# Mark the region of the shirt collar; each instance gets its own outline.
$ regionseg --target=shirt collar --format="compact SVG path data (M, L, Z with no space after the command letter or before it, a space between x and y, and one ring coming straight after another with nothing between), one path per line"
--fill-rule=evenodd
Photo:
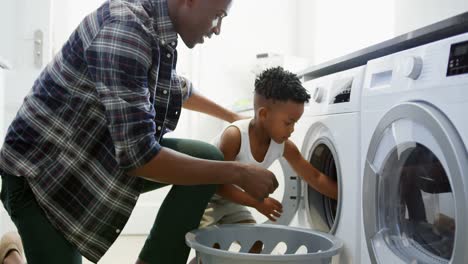
M174 49L177 45L177 33L176 33L172 22L169 16L168 5L167 0L152 0L154 13L156 15L155 19L155 23L154 27L160 39L161 44L165 45L169 45Z

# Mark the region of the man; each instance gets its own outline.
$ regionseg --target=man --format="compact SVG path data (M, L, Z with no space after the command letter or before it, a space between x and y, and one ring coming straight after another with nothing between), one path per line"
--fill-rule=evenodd
M177 33L190 49L213 34L219 34L223 18L228 15L231 0L110 0L84 19L54 59L40 75L9 128L0 156L0 173L3 179L2 200L22 238L28 263L81 263L81 255L96 263L113 243L127 222L140 193L156 189L169 184L174 185L160 208L157 218L136 263L185 264L189 250L185 245L184 236L187 231L197 227L207 203L215 191L217 184L236 184L257 199L262 200L278 186L273 173L264 169L235 162L221 162L223 156L215 147L198 141L177 139L164 139L163 134L176 128L181 107L206 113L231 122L241 118L193 91L190 82L175 75Z

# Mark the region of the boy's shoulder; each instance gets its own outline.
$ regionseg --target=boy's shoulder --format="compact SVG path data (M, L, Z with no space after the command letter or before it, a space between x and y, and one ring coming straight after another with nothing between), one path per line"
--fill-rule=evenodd
M226 127L221 136L222 141L223 139L232 141L233 140L239 140L240 142L241 136L241 132L238 126L231 125L227 127Z
M219 142L219 148L224 155L225 156L225 160L234 160L235 158L238 154L240 150L241 144L241 132L240 130L237 126L231 125L225 129L220 137Z

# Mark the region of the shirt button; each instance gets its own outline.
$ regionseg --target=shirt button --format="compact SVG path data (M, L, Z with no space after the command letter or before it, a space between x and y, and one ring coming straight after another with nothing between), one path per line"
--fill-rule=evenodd
M165 45L165 41L163 40L161 40L161 44L164 45Z
M116 229L116 232L117 234L120 233L121 230L120 229Z
M177 44L173 41L172 43L171 41L171 45L174 46Z
M163 94L167 94L167 90L163 90Z
M166 56L168 57L166 58L168 58L172 57L171 56L170 52L169 54L168 52Z
M175 115L178 115L178 111L175 111Z
M161 130L161 126L158 126L157 129L159 132Z

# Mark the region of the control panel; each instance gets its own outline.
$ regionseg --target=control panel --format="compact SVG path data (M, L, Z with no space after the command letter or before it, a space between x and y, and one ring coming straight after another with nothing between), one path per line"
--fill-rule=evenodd
M333 85L333 89L335 92L330 103L331 104L335 104L339 103L350 102L351 91L353 80L353 78L346 78L342 79L334 80Z
M451 76L455 75L464 74L468 73L468 41L464 42L458 43L451 45L449 58L447 72L447 76Z

